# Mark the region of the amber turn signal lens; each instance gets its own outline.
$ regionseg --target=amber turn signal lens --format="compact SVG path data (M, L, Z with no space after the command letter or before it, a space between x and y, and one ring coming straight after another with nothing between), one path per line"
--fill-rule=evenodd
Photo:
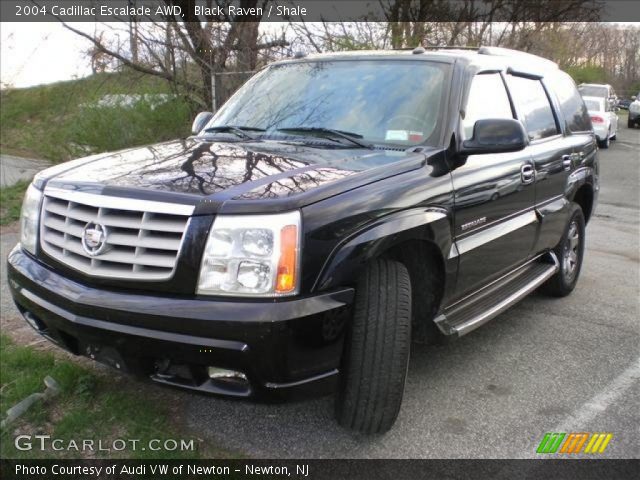
M297 240L298 234L296 225L289 225L281 228L280 247L280 257L277 270L276 287L276 293L289 293L296 289L296 279L297 273L296 269L297 263Z

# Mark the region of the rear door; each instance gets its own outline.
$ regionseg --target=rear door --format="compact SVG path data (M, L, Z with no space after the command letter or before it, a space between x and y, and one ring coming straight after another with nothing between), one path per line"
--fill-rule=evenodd
M534 209L534 171L529 151L525 150L517 152L491 154L471 155L453 169L451 174L455 192L455 219L454 223L457 251L451 253L460 257L456 293L458 298L475 290L525 261L529 256L534 242L537 225ZM478 73L472 80L462 126L462 136L467 139L472 136L474 123L479 119L514 118L514 112L501 73Z
M535 199L537 212L540 218L540 230L534 251L538 253L553 248L559 243L568 219L569 204L568 197L573 184L579 180L580 172L596 153L596 144L589 115L583 100L575 84L569 75L559 70L547 75L542 81L545 91L554 111L557 126L560 132L556 135L552 134L549 120L549 132L542 138L532 143L532 154L536 169ZM530 95L529 90L520 90L520 95ZM518 95L515 87L512 92L514 96Z

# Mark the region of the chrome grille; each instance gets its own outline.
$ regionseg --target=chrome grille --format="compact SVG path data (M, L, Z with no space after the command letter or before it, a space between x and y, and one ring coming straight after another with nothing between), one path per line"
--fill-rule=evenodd
M182 241L193 206L105 196L52 188L46 188L41 215L40 240L43 251L55 259L75 269L92 276L138 280L162 280L171 277L175 268ZM85 229L94 229L96 225L107 231L99 235L101 248L98 253L82 244L84 235L86 241Z

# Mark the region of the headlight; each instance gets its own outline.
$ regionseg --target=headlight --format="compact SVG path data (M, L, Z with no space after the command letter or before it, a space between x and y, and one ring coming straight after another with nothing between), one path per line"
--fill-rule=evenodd
M215 220L205 247L202 260L197 290L197 294L216 295L270 297L297 294L299 286L299 266L301 223L299 211L281 214L269 215L219 215Z
M24 249L35 255L38 234L39 216L42 193L35 187L31 184L26 191L23 202L21 212L21 244Z

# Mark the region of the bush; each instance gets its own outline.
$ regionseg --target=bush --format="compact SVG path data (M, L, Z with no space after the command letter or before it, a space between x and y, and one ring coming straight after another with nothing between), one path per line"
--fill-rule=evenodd
M576 84L585 83L607 83L607 76L604 68L596 66L585 66L583 67L570 67L566 69L567 73L572 76Z
M142 100L130 106L86 106L82 108L70 125L68 135L72 151L76 156L81 155L116 150L134 146L158 142L186 136L189 132L191 121L191 113L187 103L178 99L172 99L164 103L156 104L148 100Z
M113 73L100 73L82 79L18 89L8 89L0 92L0 142L3 152L20 156L46 159L56 163L92 153L123 148L175 138L188 134L194 112L190 112L191 105L186 97L173 97L168 84L160 79L129 71ZM98 108L106 97L138 96L151 101L107 108ZM174 99L161 105L156 99L169 97Z

